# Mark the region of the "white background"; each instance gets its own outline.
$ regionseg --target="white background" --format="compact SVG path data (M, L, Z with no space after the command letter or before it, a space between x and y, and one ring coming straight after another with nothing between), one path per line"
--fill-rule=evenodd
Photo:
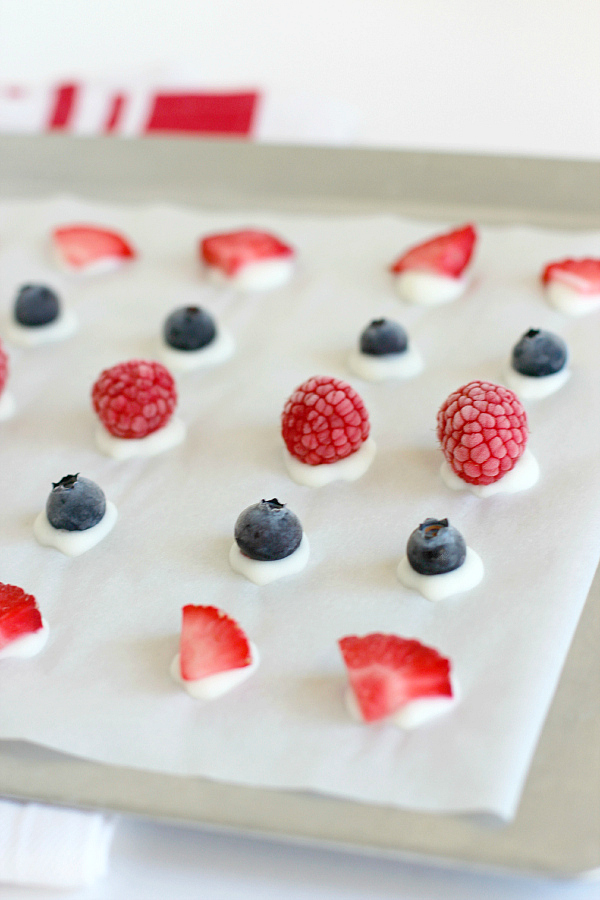
M600 2L594 0L367 0L191 0L26 0L0 0L0 80L20 83L65 76L113 78L129 73L183 70L205 85L258 87L292 96L325 96L356 108L359 114L359 141L375 145L600 158Z
M307 0L286 4L280 0L87 0L0 0L0 82L29 83L64 77L118 79L124 74L159 73L177 68L193 74L200 85L256 87L288 95L326 96L358 110L361 144L537 155L600 158L600 3L596 0L417 0ZM600 896L599 885L562 885L453 873L239 839L197 834L174 828L123 821L117 830L110 877L96 888L73 896L94 900L152 900L156 898L227 900L274 897L278 900L352 898L419 900L591 900ZM62 900L61 894L0 886L2 900Z

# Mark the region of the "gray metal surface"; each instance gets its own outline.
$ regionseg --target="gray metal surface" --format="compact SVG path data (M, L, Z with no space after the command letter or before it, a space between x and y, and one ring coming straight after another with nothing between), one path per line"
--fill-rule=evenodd
M485 817L432 815L355 803L306 793L265 790L102 765L16 742L0 742L0 792L6 796L93 808L101 808L213 829L225 829L402 858L423 858L444 863L572 877L600 869L600 584L596 576L526 783L517 818L507 826ZM526 222L578 227L600 226L600 164L354 150L281 148L180 140L123 141L52 138L0 138L0 190L7 196L40 197L62 191L105 200L158 201L203 205L334 211L394 210L426 216L473 215L485 222Z

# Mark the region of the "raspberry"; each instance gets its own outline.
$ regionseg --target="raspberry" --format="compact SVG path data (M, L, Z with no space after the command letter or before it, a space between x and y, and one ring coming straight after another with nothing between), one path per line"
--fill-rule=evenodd
M513 392L505 387L482 381L473 381L451 394L439 410L437 434L446 460L455 473L467 483L478 485L490 484L497 481L515 466L525 449L528 435L528 428L526 414L519 400Z
M92 388L92 399L94 408L105 428L115 437L127 439L142 438L165 426L171 417L176 405L177 398L174 380L166 368L158 362L137 360L132 360L112 367L102 372Z
M9 368L8 363L8 356L5 351L1 343L0 344L0 394L3 390L7 381Z
M367 411L361 398L351 386L342 380L326 376L317 376L309 379L299 386L286 403L282 416L282 435L289 453L301 462L312 466L335 463L357 451L369 435L370 427Z

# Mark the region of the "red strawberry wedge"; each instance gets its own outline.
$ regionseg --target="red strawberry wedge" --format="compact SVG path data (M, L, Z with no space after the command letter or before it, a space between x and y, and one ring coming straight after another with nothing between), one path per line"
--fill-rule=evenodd
M461 228L433 238L410 249L393 263L391 267L392 273L397 274L411 270L418 270L452 278L459 278L466 268L472 256L477 237L474 225L469 224Z
M348 673L351 689L363 721L372 722L394 716L414 701L431 700L452 700L453 692L450 677L450 661L442 656L434 649L423 645L419 641L381 633L374 633L362 637L350 636L340 639L339 644Z
M560 282L581 294L600 294L600 259L586 258L578 260L568 259L548 264L543 271L541 276L543 284L547 285L554 280Z
M43 621L35 599L32 595L26 594L24 590L16 586L0 583L0 651L22 638L35 634L43 629Z
M222 611L212 606L187 605L182 609L183 617L180 646L180 666L181 678L185 681L196 681L216 674L246 667L252 664L252 653L248 639L239 625Z
M74 225L55 229L52 234L52 240L60 263L67 269L74 272L92 272L107 271L136 258L136 251L124 237L114 231L87 225Z
M233 232L216 234L205 237L200 244L200 255L202 260L206 265L218 268L227 276L233 276L248 264L269 260L293 257L294 250L275 236L266 232L250 229Z

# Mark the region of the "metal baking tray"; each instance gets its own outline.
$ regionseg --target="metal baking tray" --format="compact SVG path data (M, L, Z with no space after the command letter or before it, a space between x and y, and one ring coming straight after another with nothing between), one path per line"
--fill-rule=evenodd
M245 787L196 778L172 776L98 764L19 742L0 742L0 792L7 797L110 810L197 827L328 846L367 854L495 870L508 870L563 877L600 875L600 575L596 576L533 761L516 818L509 825L482 815L433 815L342 800L316 794ZM0 189L6 197L44 197L61 191L97 200L142 203L160 201L207 208L237 208L334 213L388 212L457 221L471 217L482 223L528 223L539 226L600 228L600 162L546 160L356 149L298 148L186 139L84 139L49 137L0 137Z

